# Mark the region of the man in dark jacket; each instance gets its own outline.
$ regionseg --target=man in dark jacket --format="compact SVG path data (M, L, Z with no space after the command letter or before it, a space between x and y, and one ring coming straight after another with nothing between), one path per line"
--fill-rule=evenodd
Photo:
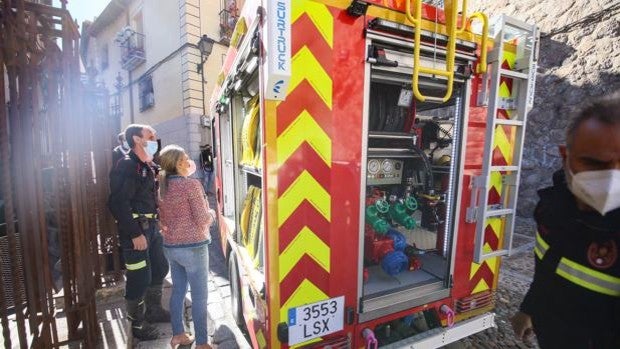
M539 191L540 200L534 213L538 228L535 245L535 275L529 290L512 322L517 337L524 338L535 332L541 348L609 349L620 348L620 261L617 256L620 245L620 93L610 97L599 100L583 109L570 124L567 133L566 146L559 147L565 168L554 175L553 186Z
M203 171L204 178L203 179L203 185L206 193L213 193L213 188L214 166L213 155L211 145L208 144L204 146L201 152L200 159L201 167Z
M130 150L129 146L125 138L124 132L122 132L118 134L117 139L118 145L113 149L112 158L112 166L114 167L119 160L127 155Z
M148 322L170 322L170 313L161 307L162 288L163 280L169 269L168 263L163 252L163 240L158 226L157 205L156 165L151 162L158 148L154 129L145 125L129 125L125 131L125 138L131 150L122 159L118 160L110 174L110 186L111 191L108 203L109 208L118 223L119 238L126 266L126 290L125 294L128 318L132 323L132 335L141 340L150 340L158 338L159 334L155 327L151 326Z

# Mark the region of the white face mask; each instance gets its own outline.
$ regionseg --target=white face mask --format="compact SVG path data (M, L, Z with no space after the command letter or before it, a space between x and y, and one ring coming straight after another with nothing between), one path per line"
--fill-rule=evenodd
M590 206L603 215L620 207L620 170L616 169L609 170L589 171L580 172L574 175L568 167L567 176L569 189L574 195L585 203Z
M192 160L188 160L189 164L188 172L187 177L191 176L195 173L197 168L195 162Z
M151 157L149 158L153 158L154 154L156 153L158 149L158 145L157 141L147 141L147 143L145 149L146 153Z

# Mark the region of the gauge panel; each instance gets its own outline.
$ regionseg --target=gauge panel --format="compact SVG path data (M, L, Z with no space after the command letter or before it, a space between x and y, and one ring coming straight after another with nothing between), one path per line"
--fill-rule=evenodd
M367 168L367 185L378 185L401 184L402 180L403 162L402 160L391 159L387 158L374 158L368 159Z

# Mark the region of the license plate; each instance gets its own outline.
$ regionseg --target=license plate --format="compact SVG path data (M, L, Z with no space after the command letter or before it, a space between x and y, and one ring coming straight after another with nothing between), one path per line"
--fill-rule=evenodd
M344 296L340 296L322 301L294 308L289 309L288 314L288 330L289 334L288 345L290 346L327 335L343 329L344 313Z

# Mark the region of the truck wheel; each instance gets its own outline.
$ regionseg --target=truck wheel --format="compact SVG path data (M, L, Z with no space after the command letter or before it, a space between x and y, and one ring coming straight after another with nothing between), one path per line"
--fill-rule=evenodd
M241 286L237 264L236 256L234 252L230 253L228 266L229 272L229 277L231 292L230 298L231 300L231 312L235 321L240 327L244 325L241 292Z

